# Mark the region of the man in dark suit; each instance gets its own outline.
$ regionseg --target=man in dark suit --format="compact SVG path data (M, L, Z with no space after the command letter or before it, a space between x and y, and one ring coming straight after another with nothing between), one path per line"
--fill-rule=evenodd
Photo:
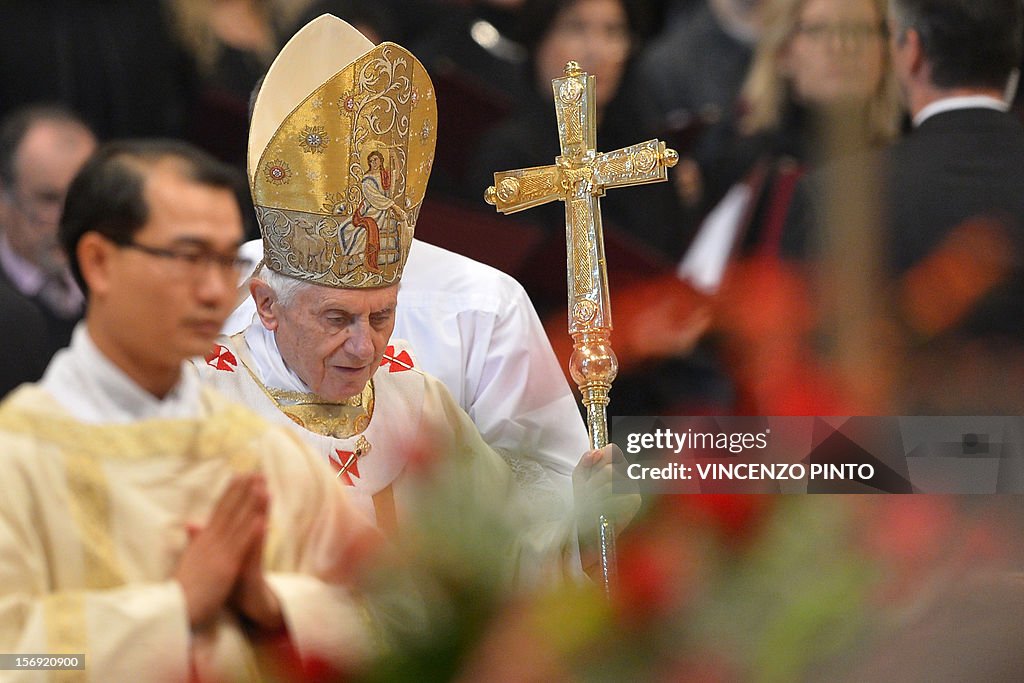
M49 356L46 350L46 329L43 317L35 306L0 280L0 320L4 329L0 332L0 399L21 383L40 378L46 366Z
M66 193L71 181L95 147L95 138L89 129L72 113L60 108L36 106L17 110L0 122L0 307L5 313L3 334L5 338L0 364L0 374L9 388L23 381L34 381L55 351L68 343L72 329L83 314L84 299L68 268L67 259L57 240L57 229ZM30 361L17 349L29 349L33 358L42 358L41 365ZM22 326L15 321L29 319L34 321ZM39 320L44 324L43 334L39 333Z
M830 167L802 181L787 221L784 250L804 257L813 252L840 268L860 268L862 285L892 295L889 322L904 332L904 352L894 384L905 414L1014 414L1024 409L1024 368L1024 330L1024 127L1008 112L1009 86L1021 56L1024 14L1020 0L891 0L889 22L891 59L914 127L907 136L879 156ZM879 270L873 271L850 246L867 233L877 234ZM860 206L879 196L878 213ZM838 299L862 296L846 287ZM885 273L890 280L878 282L873 272ZM879 193L863 188L877 181ZM839 280L834 268L824 270Z
M890 183L888 221L893 231L892 264L901 273L939 246L951 231L971 220L1005 221L1010 238L1021 237L1020 219L1024 218L1024 130L1007 111L1006 88L1021 53L1022 9L1020 0L893 0L890 6L891 48L894 68L913 121L914 131L890 150L888 163Z
M913 122L913 132L891 149L887 159L886 247L889 268L899 277L897 307L913 335L907 405L932 411L1017 412L1024 408L1021 368L1024 351L1024 126L1008 112L1010 82L1021 57L1024 14L1020 0L893 0L890 7L892 61Z

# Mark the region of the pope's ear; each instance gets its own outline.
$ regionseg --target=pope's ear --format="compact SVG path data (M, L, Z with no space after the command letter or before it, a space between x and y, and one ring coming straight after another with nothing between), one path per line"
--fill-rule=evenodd
M111 262L115 245L97 232L90 231L85 233L80 239L76 247L76 253L82 276L91 294L102 295L109 291L111 287Z
M249 290L255 304L257 312L264 327L269 330L273 331L277 328L279 321L276 307L277 295L267 283L257 277L252 277L249 283Z

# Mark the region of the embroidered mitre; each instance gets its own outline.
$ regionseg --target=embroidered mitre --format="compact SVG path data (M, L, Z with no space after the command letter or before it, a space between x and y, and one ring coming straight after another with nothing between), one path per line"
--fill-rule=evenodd
M286 44L269 70L255 102L249 136L248 173L263 240L265 264L273 271L298 279L336 288L371 288L391 285L400 280L433 161L437 117L433 86L422 64L403 47L387 41L376 46L343 20L325 14L306 25Z

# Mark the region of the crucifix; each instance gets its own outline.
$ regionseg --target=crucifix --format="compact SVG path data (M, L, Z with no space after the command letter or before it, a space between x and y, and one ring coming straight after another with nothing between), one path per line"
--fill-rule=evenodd
M561 153L552 165L494 173L495 184L486 190L485 200L505 215L558 200L565 202L568 303L568 327L575 346L569 362L570 373L579 388L586 411L591 448L598 449L608 444L608 434L606 413L611 385L617 374L618 362L610 342L612 325L599 198L609 189L667 180L667 169L676 165L679 155L657 139L605 153L596 153L596 77L583 72L577 62L569 61L565 68L565 75L552 81ZM606 516L601 515L598 525L602 579L606 593L611 593L615 580L614 529Z

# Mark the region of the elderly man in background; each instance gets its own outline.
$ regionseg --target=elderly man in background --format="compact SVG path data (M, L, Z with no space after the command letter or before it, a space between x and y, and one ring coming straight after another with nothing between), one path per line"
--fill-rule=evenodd
M20 382L36 380L54 352L69 342L72 329L82 315L84 299L69 270L66 257L58 244L57 229L64 198L72 179L96 146L95 138L85 124L69 111L57 107L35 106L13 111L0 124L0 293L6 309L26 311L10 321L25 320L25 325L12 325L7 328L0 358L0 397Z

